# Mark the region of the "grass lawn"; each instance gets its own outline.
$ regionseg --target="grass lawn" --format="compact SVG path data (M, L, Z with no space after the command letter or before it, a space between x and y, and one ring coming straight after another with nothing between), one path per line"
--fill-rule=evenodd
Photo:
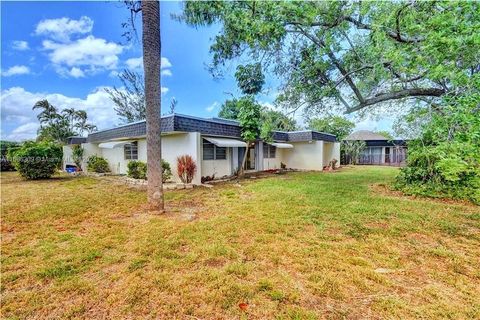
M164 216L144 214L145 193L104 179L65 177L42 181L24 181L14 173L2 173L2 199L1 310L3 319L45 318L226 319L408 318L448 318L467 319L480 318L480 210L478 206L453 202L404 197L386 190L382 185L391 182L397 172L395 168L356 167L333 173L292 173L281 176L199 189L167 192L166 197L171 214ZM182 218L188 215L197 215L194 221Z

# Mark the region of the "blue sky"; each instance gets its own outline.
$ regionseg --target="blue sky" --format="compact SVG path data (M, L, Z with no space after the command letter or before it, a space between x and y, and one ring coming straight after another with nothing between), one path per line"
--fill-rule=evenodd
M30 109L37 100L46 99L59 108L72 107L86 110L91 121L101 130L121 123L113 110L114 106L104 91L105 87L120 86L119 81L115 74L125 68L141 70L141 45L135 41L128 43L122 36L123 31L121 24L129 18L129 11L119 2L1 2L1 139L22 140L34 138L38 127L35 112ZM216 116L222 102L231 96L227 93L238 94L233 76L234 70L233 65L222 80L214 80L205 67L210 62L209 47L218 27L194 29L172 19L170 13L179 13L182 5L178 2L161 2L162 61L164 66L162 73L162 100L165 111L174 96L178 101L176 112L204 117ZM272 104L274 97L276 80L267 78L266 93L258 98L264 105ZM359 128L384 129L392 125L390 120L365 120L357 124ZM141 27L140 15L137 19L137 26Z

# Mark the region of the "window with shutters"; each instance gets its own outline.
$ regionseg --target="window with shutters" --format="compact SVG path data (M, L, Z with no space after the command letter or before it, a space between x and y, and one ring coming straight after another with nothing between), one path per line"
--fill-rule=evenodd
M125 160L138 160L138 143L136 142L132 142L132 143L124 145L124 150Z

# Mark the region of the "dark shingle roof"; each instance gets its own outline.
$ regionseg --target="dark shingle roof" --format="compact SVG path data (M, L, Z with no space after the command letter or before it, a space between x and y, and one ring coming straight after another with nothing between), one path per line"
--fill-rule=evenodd
M408 141L404 140L388 140L390 141L384 140L367 140L369 141L365 141L367 147L377 147L400 146L406 146Z
M172 114L161 118L161 130L166 133L171 132L199 132L205 135L223 136L237 138L241 138L241 129L237 121L218 118L207 119L179 114ZM139 121L114 128L95 132L90 134L87 139L88 142L100 142L118 139L142 137L146 135L146 121ZM286 132L276 131L273 134L273 139L279 141L302 141L321 140L333 142L336 141L335 135L309 130L303 131Z
M67 144L79 144L84 143L88 140L87 139L86 137L72 136L67 138Z

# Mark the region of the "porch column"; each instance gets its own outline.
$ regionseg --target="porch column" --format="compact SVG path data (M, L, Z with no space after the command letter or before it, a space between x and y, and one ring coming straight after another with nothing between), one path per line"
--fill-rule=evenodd
M255 156L256 154L255 165L256 171L262 171L264 170L263 165L263 141L258 141L255 145Z

